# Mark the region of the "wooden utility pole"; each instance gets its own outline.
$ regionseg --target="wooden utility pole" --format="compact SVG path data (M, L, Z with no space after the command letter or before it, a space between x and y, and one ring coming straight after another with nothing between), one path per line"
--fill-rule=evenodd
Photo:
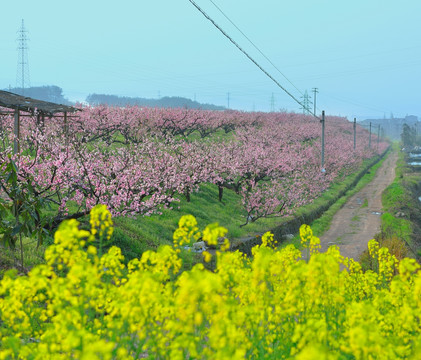
M372 124L370 121L369 128L369 148L371 148L371 138L372 128Z

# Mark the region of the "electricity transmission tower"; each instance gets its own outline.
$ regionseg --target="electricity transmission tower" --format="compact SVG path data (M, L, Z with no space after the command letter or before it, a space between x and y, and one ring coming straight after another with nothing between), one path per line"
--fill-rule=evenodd
M27 31L24 25L24 21L22 18L21 28L17 31L18 35L17 39L18 45L17 49L18 51L17 72L16 81L16 87L21 89L21 95L24 95L25 88L30 87L29 68L28 63L28 50L27 41L29 40L27 36Z
M301 109L303 110L303 114L311 114L310 105L312 103L308 94L307 89L302 97L301 95L302 100L303 99L302 103L302 107Z

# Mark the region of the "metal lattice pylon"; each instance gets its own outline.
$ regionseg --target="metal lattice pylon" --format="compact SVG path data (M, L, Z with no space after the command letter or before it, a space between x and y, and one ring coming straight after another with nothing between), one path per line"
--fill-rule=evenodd
M27 41L28 43L27 31L24 25L24 21L22 18L21 28L17 31L18 35L17 39L18 45L17 49L18 51L17 72L16 81L16 88L21 88L21 95L24 95L25 89L30 87L29 67L28 58L28 50Z
M312 103L308 94L307 89L304 94L301 98L303 99L302 104L302 105L301 109L303 110L303 114L311 114L310 106Z

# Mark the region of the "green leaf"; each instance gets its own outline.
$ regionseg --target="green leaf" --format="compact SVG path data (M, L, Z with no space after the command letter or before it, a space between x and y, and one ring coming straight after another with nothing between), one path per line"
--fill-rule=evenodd
M20 231L23 225L24 224L18 223L13 229L11 235L12 236L13 236L17 235Z

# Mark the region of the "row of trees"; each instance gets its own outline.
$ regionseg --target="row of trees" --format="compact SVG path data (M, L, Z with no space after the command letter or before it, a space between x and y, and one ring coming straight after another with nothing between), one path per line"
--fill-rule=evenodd
M89 105L94 106L104 105L113 106L143 106L147 107L170 108L183 108L196 109L219 110L224 110L224 107L210 104L203 104L184 97L164 97L157 99L134 97L127 97L114 95L98 94L94 93L87 96L86 101Z
M404 147L410 149L416 146L421 146L421 136L417 134L417 127L415 126L410 126L407 124L403 124L403 126L401 136L401 141Z
M70 104L71 102L64 96L62 88L58 86L54 85L46 85L44 86L35 86L23 89L18 87L14 88L3 89L14 93L19 94L36 99L51 102L62 104Z
M54 215L45 227L52 228L65 219L82 217L96 204L106 204L114 215L147 215L160 212L163 207L170 207L182 197L189 199L191 193L199 190L201 183L211 183L218 187L220 201L226 188L239 193L244 208L245 224L263 217L289 215L297 207L312 201L334 181L354 171L364 159L374 155L375 150L368 148L368 135L365 129L358 128L358 147L353 151L352 124L342 118L328 117L326 121L326 173L322 173L320 167L320 122L309 116L281 113L246 113L233 111L219 112L196 110L128 107L124 109L101 106L85 108L65 125L63 118L46 119L42 126L32 117L24 117L20 141L21 153L13 156L12 116L6 116L1 119L1 140L0 163L6 164L12 161L16 164L17 184L25 184L24 192L31 191L36 199L52 206ZM4 165L1 187L4 197L14 198L13 186L8 182L10 174ZM377 152L383 151L388 144L381 142Z

